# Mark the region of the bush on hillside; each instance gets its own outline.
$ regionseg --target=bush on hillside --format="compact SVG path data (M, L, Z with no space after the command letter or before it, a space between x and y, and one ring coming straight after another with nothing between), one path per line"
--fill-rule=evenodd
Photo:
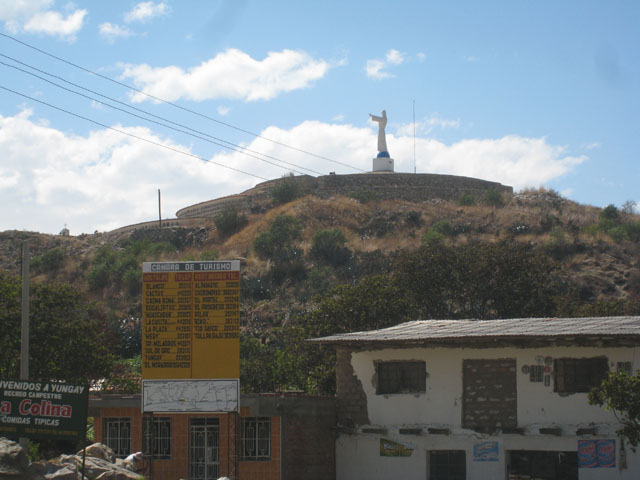
M476 201L476 199L474 195L467 193L463 193L457 200L457 204L461 206L470 206L475 205Z
M338 229L317 230L312 239L312 247L310 253L311 257L320 262L330 265L338 266L347 262L351 255L350 250L345 246L346 242L346 238L342 230Z
M490 206L499 207L504 205L504 201L501 192L496 189L492 188L485 191L482 198L483 203Z
M221 238L226 238L240 231L248 222L246 215L240 214L236 208L232 207L227 207L214 217L214 222Z
M61 267L64 262L65 255L63 250L60 248L54 248L38 256L32 258L30 262L30 266L34 271L36 273L51 273L56 271Z
M292 172L291 174L283 176L282 178L275 183L270 192L272 197L277 204L284 204L292 201L301 196L301 190Z
M256 236L253 244L253 248L255 252L259 257L264 259L273 258L279 253L292 246L294 242L300 238L302 229L299 221L294 217L286 215L279 215L274 218L272 223L266 231L261 233Z

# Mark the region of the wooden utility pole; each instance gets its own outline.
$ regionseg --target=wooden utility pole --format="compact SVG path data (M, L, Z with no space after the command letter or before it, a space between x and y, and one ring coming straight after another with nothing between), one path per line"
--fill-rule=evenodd
M22 305L21 328L20 372L20 380L25 381L29 381L29 300L30 296L29 287L29 259L30 261L28 240L24 240L22 246ZM23 449L28 450L28 439L20 437L19 442Z
M159 226L160 230L162 228L161 213L161 192L159 188L158 191L158 203L159 221Z

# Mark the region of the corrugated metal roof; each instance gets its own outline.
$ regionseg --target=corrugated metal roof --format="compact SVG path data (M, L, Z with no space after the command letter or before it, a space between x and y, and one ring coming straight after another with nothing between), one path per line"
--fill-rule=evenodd
M489 320L415 320L384 329L335 335L310 340L319 343L335 344L344 343L413 343L426 341L474 339L527 338L542 337L553 338L584 336L592 337L596 336L619 337L640 336L640 316L627 316L623 317L552 318L532 318Z

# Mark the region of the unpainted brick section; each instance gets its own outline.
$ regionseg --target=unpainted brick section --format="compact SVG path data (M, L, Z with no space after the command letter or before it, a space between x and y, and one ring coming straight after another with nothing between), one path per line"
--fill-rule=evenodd
M492 432L498 429L511 428L517 428L516 359L477 359L477 360L463 360L463 427L482 432Z
M370 423L368 416L367 399L361 382L356 376L351 363L352 351L340 348L337 351L336 371L337 393L337 416L339 425L352 428L361 425L365 425Z

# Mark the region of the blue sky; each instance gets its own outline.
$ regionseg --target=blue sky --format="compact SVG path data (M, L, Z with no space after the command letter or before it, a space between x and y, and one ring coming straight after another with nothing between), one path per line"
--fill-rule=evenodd
M65 2L50 0L22 0L0 4L0 200L4 205L0 228L57 233L66 224L73 234L107 230L157 217L157 188L162 191L165 218L183 206L248 189L258 182L288 174L354 173L370 170L376 151L377 127L367 114L388 111L387 142L397 172L414 171L413 105L415 101L417 172L474 176L522 188L546 186L578 202L600 206L640 200L640 131L640 3L635 1L505 1L351 1L153 1ZM112 109L94 100L100 94L137 109L136 116L153 115L179 124L181 132ZM72 66L67 61L184 108L180 109ZM15 66L75 90L85 87L83 98L19 70ZM249 155L221 148L222 140L254 151ZM186 127L201 132L195 136L184 133Z

